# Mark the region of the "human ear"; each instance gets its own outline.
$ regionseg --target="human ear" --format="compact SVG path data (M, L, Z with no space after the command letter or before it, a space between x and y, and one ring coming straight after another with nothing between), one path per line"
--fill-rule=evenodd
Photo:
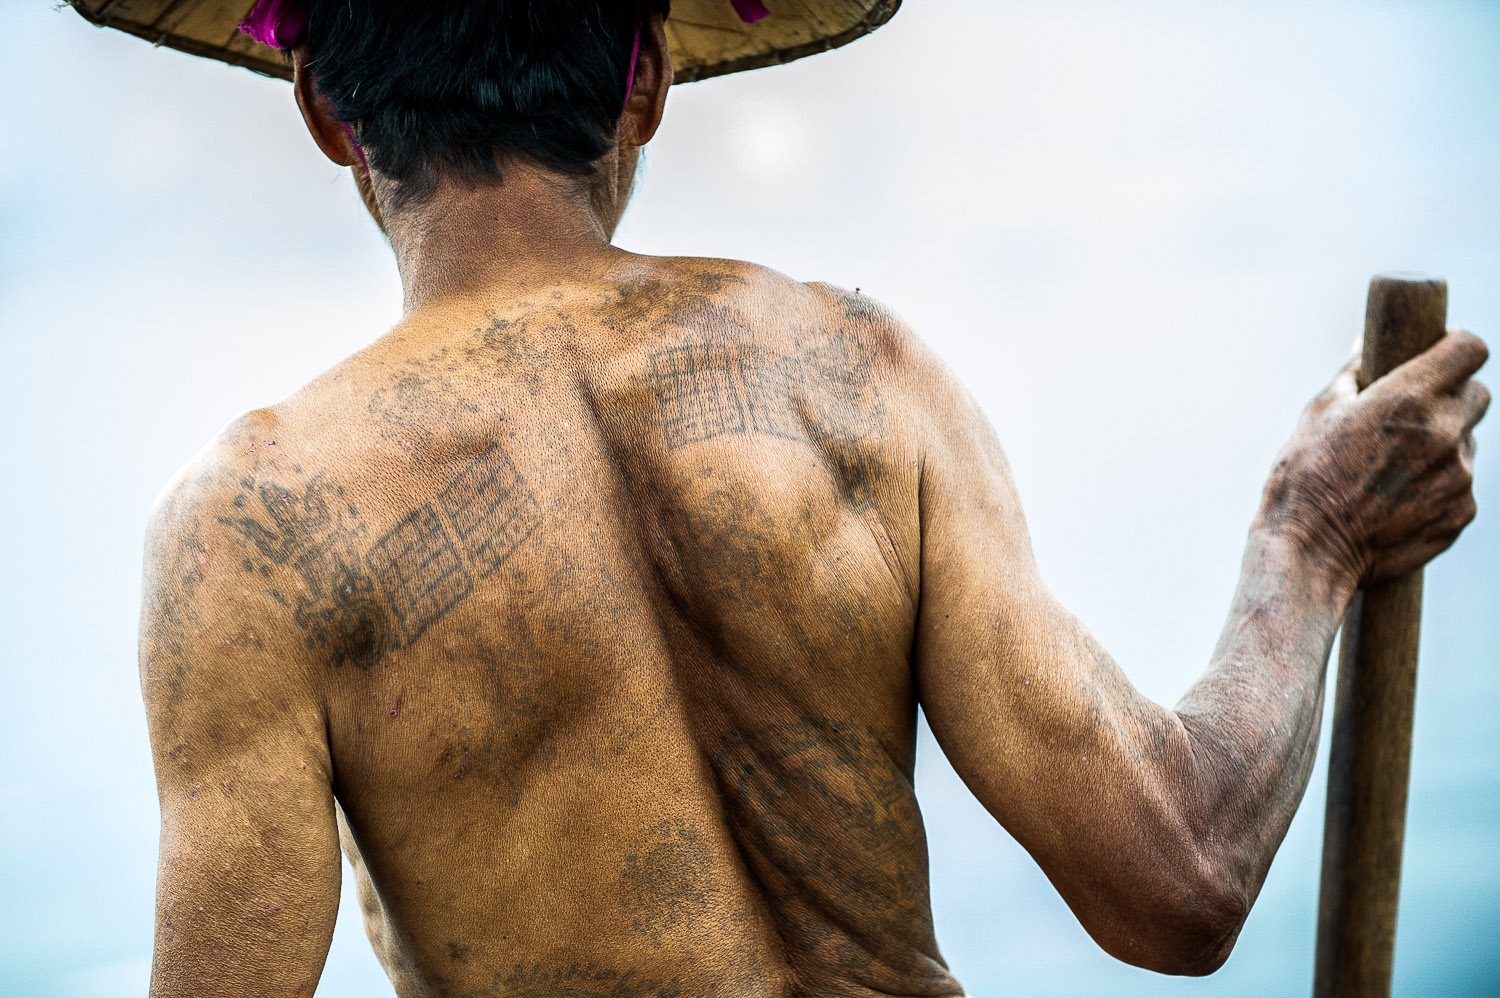
M634 78L621 120L620 129L620 140L635 146L645 145L655 134L661 122L668 91L673 81L673 68L664 30L662 15L656 14L642 28L639 53L636 62Z
M309 68L307 46L299 44L291 49L293 65L293 89L296 102L311 136L320 149L329 160L340 166L351 167L360 161L359 152L349 128L337 118L327 97L316 89L314 73Z

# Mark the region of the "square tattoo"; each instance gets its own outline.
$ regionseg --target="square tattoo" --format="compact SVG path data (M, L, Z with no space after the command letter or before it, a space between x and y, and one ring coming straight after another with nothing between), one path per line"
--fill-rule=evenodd
M463 548L480 570L480 578L492 574L542 521L542 515L536 499L504 450L495 443L454 478L437 497L440 506L452 524Z
M747 344L739 349L738 359L740 376L754 431L794 440L806 440L806 433L795 407L795 400L802 387L804 375L799 359Z
M692 443L731 433L743 433L746 429L745 412L739 393L732 380L729 353L722 347L701 344L669 349L651 356L651 382L660 407L667 444L674 449Z
M404 635L404 643L409 646L435 621L472 590L472 580L445 529L431 505L423 505L380 539L366 556L366 561L385 594L392 612Z

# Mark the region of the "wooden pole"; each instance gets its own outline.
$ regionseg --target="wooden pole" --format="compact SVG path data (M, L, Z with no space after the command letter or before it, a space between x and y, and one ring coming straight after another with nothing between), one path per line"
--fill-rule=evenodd
M1422 593L1421 569L1404 577L1358 590L1342 629L1333 723L1313 995L1317 998L1387 998L1390 988L1408 783ZM1447 293L1444 281L1422 277L1379 275L1371 281L1359 381L1362 388L1437 342L1445 333Z

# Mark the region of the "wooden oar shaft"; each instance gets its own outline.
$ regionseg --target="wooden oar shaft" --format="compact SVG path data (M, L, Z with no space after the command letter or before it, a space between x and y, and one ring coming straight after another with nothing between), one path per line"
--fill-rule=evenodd
M1390 988L1406 809L1422 593L1422 571L1358 591L1342 629L1330 760L1314 986L1314 998L1386 998ZM1371 281L1360 375L1362 388L1437 342L1445 333L1447 295L1445 282L1428 278L1380 276Z

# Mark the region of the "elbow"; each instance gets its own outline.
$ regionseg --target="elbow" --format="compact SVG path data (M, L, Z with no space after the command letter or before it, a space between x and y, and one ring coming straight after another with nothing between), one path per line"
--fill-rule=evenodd
M1204 976L1214 973L1227 961L1253 903L1255 892L1237 873L1203 863L1193 863L1194 868L1157 876L1129 891L1105 931L1092 933L1108 952L1127 963L1162 974L1185 976Z
M1164 930L1152 941L1153 945L1137 965L1158 973L1185 976L1204 976L1214 973L1228 960L1249 911L1249 905L1230 892L1209 895L1201 894L1182 898L1177 909L1163 919Z

